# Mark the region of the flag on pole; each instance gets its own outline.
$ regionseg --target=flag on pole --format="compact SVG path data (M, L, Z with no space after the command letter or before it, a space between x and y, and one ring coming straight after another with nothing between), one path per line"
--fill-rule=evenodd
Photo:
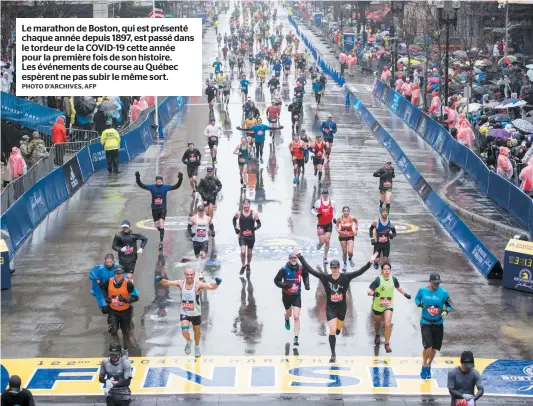
M148 14L148 18L164 18L164 14L162 9L155 8Z

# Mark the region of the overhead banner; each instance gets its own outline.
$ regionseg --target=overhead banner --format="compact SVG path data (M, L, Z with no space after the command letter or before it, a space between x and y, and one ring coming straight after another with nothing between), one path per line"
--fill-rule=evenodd
M343 44L344 42L344 48L345 52L350 52L354 49L355 45L355 33L343 33L344 39Z
M34 130L41 130L49 135L51 131L51 126L54 125L58 117L64 117L63 113L59 111L4 92L1 92L1 116L2 120L6 120Z

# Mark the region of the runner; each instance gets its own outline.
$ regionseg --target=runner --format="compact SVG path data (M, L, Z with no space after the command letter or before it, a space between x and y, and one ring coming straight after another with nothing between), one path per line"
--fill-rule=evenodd
M390 218L388 218L388 211L385 207L380 210L380 215L377 220L373 221L369 229L369 233L371 238L371 243L374 247L374 252L380 255L382 264L386 263L390 254L390 240L396 236L396 229L391 224ZM376 261L374 265L375 270L379 268L378 261Z
M124 269L120 266L115 269L114 278L110 278L106 283L100 281L100 285L109 307L109 320L111 324L111 334L114 339L118 341L118 329L122 331L124 349L128 350L130 342L130 332L132 320L133 307L130 305L139 299L138 295L132 295L135 288L131 280L125 279L124 274Z
M342 250L343 266L342 268L343 272L347 272L347 256L351 267L354 267L354 263L352 259L354 246L354 238L357 234L359 224L357 219L351 215L350 209L347 205L342 208L342 215L337 220L336 225L336 229L339 235L339 239Z
M391 277L391 266L388 262L381 265L381 275L377 277L370 285L368 291L368 296L373 296L373 303L372 308L374 315L375 338L374 342L376 346L380 346L380 332L382 316L385 322L385 348L387 353L391 353L390 343L393 308L393 298L395 289L402 294L410 301L411 295L405 292L400 286L398 279L394 276Z
M293 98L292 102L288 107L288 109L291 113L292 128L292 132L293 134L297 134L300 132L302 116L303 116L303 106L301 102L300 102L295 98Z
M233 76L235 66L237 63L237 57L234 52L235 51L231 50L228 55L228 58L230 69L232 76Z
M299 184L300 180L301 172L305 164L304 160L305 150L307 149L307 145L301 140L299 134L294 134L293 140L289 145L289 151L291 152L292 158L294 176L293 180L293 184Z
M272 100L272 105L267 108L266 113L268 120L269 124L274 128L278 129L279 123L279 118L281 110L282 109L278 106L277 106L274 100ZM269 134L273 137L273 131Z
M304 164L308 164L309 158L309 154L310 154L309 150L310 146L310 142L307 133L305 129L301 129L299 134L301 140L307 147L304 151ZM305 165L302 168L302 173L306 172L305 171Z
M243 135L241 138L241 142L235 149L233 154L238 155L238 162L240 177L240 182L243 188L247 187L248 182L248 178L247 169L249 158L249 145L247 136Z
M223 90L223 102L226 106L226 108L228 107L230 98L231 88L231 81L229 78L225 76L221 84L221 86Z
M213 106L218 96L218 90L216 86L216 85L209 84L205 90L205 94L206 94L210 110L213 110Z
M148 240L144 235L137 233L133 233L131 230L131 223L127 220L123 220L121 224L122 231L115 235L112 244L112 249L118 252L119 264L124 268L128 278L132 281L138 254L142 254ZM141 240L141 246L137 249L137 241Z
M180 316L182 335L186 339L185 354L191 354L192 341L190 335L190 325L192 324L194 333L195 347L195 357L201 357L200 344L201 335L200 326L202 320L201 313L201 299L200 290L216 290L222 282L222 279L215 277L215 283L207 283L199 281L195 281L195 269L188 267L184 270L185 280L179 280L169 281L164 279L160 276L156 276L156 281L158 281L164 286L175 286L179 288L181 292L181 303Z
M322 85L318 78L315 77L312 84L312 88L314 92L317 105L316 106L316 110L319 110L319 107L323 91Z
M336 223L335 212L335 205L334 201L329 199L329 189L323 188L321 194L321 198L317 200L312 208L318 219L317 228L317 234L319 238L319 242L316 247L319 251L324 245L324 255L323 260L325 267L327 264L327 255L329 250L331 234L333 227L332 222Z
M212 64L212 66L214 69L215 76L219 71L220 73L222 66L222 62L220 62L219 57L216 57L216 61Z
M422 311L420 323L421 325L422 341L424 349L423 354L423 362L420 377L423 379L431 379L431 365L437 351L441 349L443 337L443 317L449 314L452 310L453 304L448 293L444 288L440 287L441 279L439 273L431 273L429 279L429 286L420 287L415 298L415 303Z
M241 252L241 260L242 266L240 271L240 275L243 275L246 269L246 276L250 276L251 270L250 266L253 254L253 249L255 242L255 231L261 227L261 222L258 213L253 211L250 207L251 203L249 199L244 199L243 202L242 210L236 212L233 218L233 225L236 233L239 237L239 244ZM237 219L239 223L239 227L237 227Z
M293 346L299 346L298 340L300 328L301 296L301 290L302 278L306 290L310 290L309 279L309 274L302 266L298 264L298 259L296 253L289 253L289 260L285 266L279 270L274 279L275 285L282 289L282 300L285 310L285 326L286 330L290 330L290 319L293 315L294 323L294 337Z
M326 159L330 160L330 156L335 133L337 132L337 128L336 123L332 120L332 116L333 115L329 114L326 121L323 121L320 128L323 134L326 145Z
M394 168L392 166L392 162L388 159L384 166L372 174L375 177L380 177L379 191L380 189L380 210L385 202L386 208L390 212L392 190L393 178L395 178Z
M205 261L209 246L209 242L208 227L213 237L215 236L214 226L212 222L212 217L205 215L205 208L203 204L197 206L197 214L190 217L187 230L193 242L193 246L195 257L199 258L201 254L201 259Z
M322 134L317 134L316 140L312 143L311 150L313 153L314 176L317 176L318 172L318 186L321 186L323 171L324 158L325 148L325 144L322 139Z
M135 171L136 182L139 187L143 189L151 192L152 198L151 209L152 207L152 215L154 223L154 227L160 232L160 238L159 249L163 249L164 232L165 234L164 224L167 212L167 192L173 190L177 190L181 185L183 181L183 175L180 171L178 174L178 181L175 185L163 184L163 176L157 175L155 184L144 185L140 179L140 173Z
M222 184L218 178L214 176L214 168L210 166L207 169L207 173L205 177L201 179L198 185L198 191L202 199L203 205L207 206L208 212L208 216L213 217L213 210L216 203L216 198L218 194L222 188Z
M115 406L126 406L130 405L131 399L131 393L130 386L132 378L132 369L131 364L128 358L122 354L122 347L117 340L109 345L109 357L101 362L99 373L99 382L105 385L104 393L106 397L106 405Z
M252 132L251 138L254 140L255 146L255 157L259 159L261 164L263 163L263 151L265 139L265 132L269 130L283 129L283 127L270 127L262 123L262 119L258 118L256 121L256 124L250 126L245 129L238 127L236 128L242 131L249 130L249 132Z
M242 74L240 82L241 94L242 103L246 103L248 96L248 91L249 91L248 87L251 83L246 79L246 75ZM241 69L240 63L239 61L239 73Z
M215 124L215 118L210 118L210 124L206 127L204 131L204 135L208 137L208 144L210 151L212 159L212 163L214 166L217 162L216 161L217 153L217 149L219 138L222 132L221 127Z
M187 166L187 172L189 180L192 190L192 196L194 199L196 192L197 184L198 168L200 165L202 156L199 150L194 147L194 143L190 140L188 143L188 149L184 153L182 158L182 162Z
M374 253L369 262L357 271L346 273L340 273L340 263L336 260L330 261L331 274L317 271L310 267L299 251L297 256L304 269L312 275L318 278L323 284L326 294L326 312L329 329L329 341L331 353L330 363L336 363L336 335L339 335L342 330L347 309L346 300L346 294L349 288L349 285L352 280L366 272L377 257L377 253Z
M268 72L268 71L267 67L262 64L257 68L256 74L260 82L260 86L262 90L262 88L264 83L265 83L265 79Z

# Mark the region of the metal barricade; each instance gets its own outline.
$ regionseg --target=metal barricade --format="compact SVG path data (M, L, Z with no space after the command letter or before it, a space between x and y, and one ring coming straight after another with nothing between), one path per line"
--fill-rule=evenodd
M66 162L76 155L79 151L90 143L86 141L76 141L74 142L62 143L54 144L51 150L53 150L54 154L54 164L57 166L62 166Z
M95 138L98 138L99 136L98 132L95 130L91 130L71 127L68 131L68 137L71 143L74 142L87 142Z

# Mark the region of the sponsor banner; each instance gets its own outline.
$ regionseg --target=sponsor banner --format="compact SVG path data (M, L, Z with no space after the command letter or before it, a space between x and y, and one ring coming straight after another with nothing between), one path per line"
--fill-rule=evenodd
M1 112L2 120L9 121L34 130L41 130L49 135L51 134L51 128L55 123L58 117L65 117L63 113L59 111L4 92L1 92Z
M346 52L350 52L354 49L355 43L355 33L343 33L344 38L343 42L344 46L344 51Z
M449 370L459 366L459 358L437 358L433 363L431 380L420 380L421 359L408 357L338 357L335 366L328 363L329 357L297 356L254 356L250 357L210 356L198 357L130 357L133 378L130 386L133 395L208 394L277 394L282 393L305 394L329 394L336 393L346 395L386 394L391 395L433 395L450 397L447 387L447 375ZM24 386L36 396L86 396L103 395L103 385L97 379L102 358L75 359L47 358L43 359L3 359L1 369L2 389L6 388L9 375L16 373L21 377ZM495 396L517 396L533 399L533 361L512 361L476 358L476 369L481 372L486 393Z
M77 155L63 165L64 178L69 192L69 196L72 196L83 184L83 178L79 164Z
M94 172L93 166L91 161L89 147L85 146L78 154L78 160L84 181L85 182L87 182L89 178Z
M314 21L316 25L321 25L322 23L322 13L318 12L315 12L314 15ZM293 24L295 24L294 22Z

